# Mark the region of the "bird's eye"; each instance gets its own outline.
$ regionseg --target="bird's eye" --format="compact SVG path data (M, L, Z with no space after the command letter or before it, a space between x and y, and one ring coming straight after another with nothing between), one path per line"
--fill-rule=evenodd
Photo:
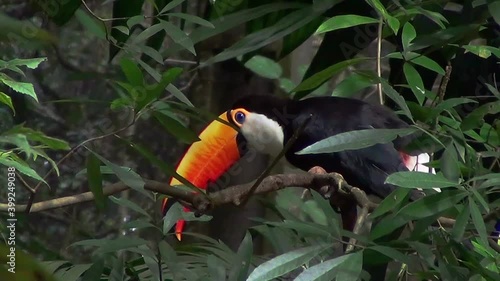
M243 112L239 111L237 112L236 112L234 116L235 122L239 124L243 124L245 122L245 118L246 116Z

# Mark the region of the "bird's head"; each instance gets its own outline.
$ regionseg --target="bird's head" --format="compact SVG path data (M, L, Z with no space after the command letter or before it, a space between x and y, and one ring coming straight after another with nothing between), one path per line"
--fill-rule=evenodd
M215 120L210 123L199 135L199 141L192 144L188 149L177 166L176 172L200 189L206 189L209 184L215 182L242 157L247 149L252 149L257 152L273 156L278 154L283 149L284 135L283 125L286 121L282 110L286 107L287 100L265 96L252 96L240 99L230 109L223 113ZM181 233L185 223L181 221L177 223L175 232L178 239L181 240ZM170 186L181 185L179 180L173 177L170 182ZM167 209L167 198L163 204L163 212Z

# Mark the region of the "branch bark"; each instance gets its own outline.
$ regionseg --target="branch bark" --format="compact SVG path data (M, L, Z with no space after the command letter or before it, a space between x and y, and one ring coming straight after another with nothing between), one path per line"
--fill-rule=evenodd
M215 207L226 204L242 205L248 192L253 188L255 189L253 194L263 194L289 187L299 187L315 190L326 197L334 195L344 194L352 200L363 209L370 211L374 210L378 205L370 200L363 190L349 185L340 174L336 173L317 174L313 172L314 167L310 173L292 174L280 174L268 176L256 187L251 183L247 184L235 185L223 190L206 195L201 193L196 193L171 186L165 183L152 180L145 180L144 189L169 196L186 203L195 211L202 214L209 212ZM95 196L90 192L85 192L80 194L53 199L35 203L31 207L30 212L38 212L50 210L93 200ZM124 182L119 182L108 185L103 188L103 192L105 196L112 195L130 189ZM442 226L449 227L454 226L455 220L450 218L442 217L437 220ZM484 221L495 219L496 215L500 213L500 209L496 209L483 216ZM0 212L10 212L13 207L8 204L0 203ZM24 212L28 205L15 205L15 212ZM361 219L359 223L363 223L364 219Z

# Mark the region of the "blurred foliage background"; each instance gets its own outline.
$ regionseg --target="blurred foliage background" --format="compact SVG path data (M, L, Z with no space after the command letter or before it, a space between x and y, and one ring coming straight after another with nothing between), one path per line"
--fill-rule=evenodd
M499 145L500 127L499 114L500 0L458 1L387 1L287 0L275 1L215 0L16 1L0 0L0 167L16 167L16 201L18 205L92 191L96 200L43 212L17 213L16 248L29 254L18 253L16 280L334 280L500 280L498 245L491 236L500 205ZM207 122L242 95L285 95L295 99L323 95L354 97L376 103L382 101L425 132L421 144L435 156L430 165L438 170L436 177L393 179L401 186L400 195L412 188L440 185L447 190L411 204L386 198L370 218L378 217L378 224L358 237L359 246L350 254L341 254L341 236L350 235L339 229L339 216L322 197L315 193L305 197L292 188L267 196L256 196L243 208L225 206L191 224L187 240L179 244L167 231L181 214L177 205L162 219L159 196L140 189L142 178L167 182L180 156ZM223 178L224 186L253 181L265 168L270 160L263 156L243 162L245 174ZM102 186L119 180L135 188L107 198L102 193ZM457 220L451 228L432 225L440 215ZM0 227L6 244L8 239L7 214L2 208ZM407 226L399 240L388 234L401 226ZM1 203L7 203L8 188L0 190ZM387 274L372 269L389 262ZM1 267L0 279L13 278ZM7 183L7 173L1 172L0 180ZM1 247L3 264L7 250Z

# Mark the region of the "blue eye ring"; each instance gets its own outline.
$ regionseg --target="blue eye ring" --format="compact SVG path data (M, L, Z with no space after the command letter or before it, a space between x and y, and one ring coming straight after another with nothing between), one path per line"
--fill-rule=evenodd
M245 121L246 116L244 112L240 111L237 111L234 115L234 119L236 123L240 124L240 125L244 123Z

